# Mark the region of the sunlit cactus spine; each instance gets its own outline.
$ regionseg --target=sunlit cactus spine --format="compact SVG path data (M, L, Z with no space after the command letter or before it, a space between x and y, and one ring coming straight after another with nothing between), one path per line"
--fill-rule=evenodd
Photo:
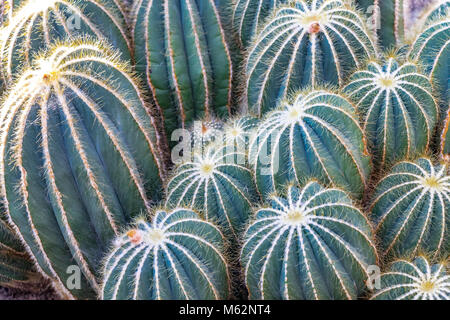
M378 41L382 48L391 48L397 45L401 45L403 43L405 36L405 12L407 1L401 0L355 0L357 5L369 19L367 21L371 30L376 34Z
M440 135L440 152L439 154L442 159L450 162L450 134L449 130L450 122L450 107L447 112L447 116L444 122L443 129Z
M232 12L232 24L235 31L238 35L240 42L244 47L248 47L251 43L252 38L256 36L258 29L272 13L275 8L283 4L285 4L290 0L236 0Z
M365 281L368 277L368 267L377 263L377 253L373 243L370 223L361 211L356 208L346 193L337 189L327 189L315 182L309 182L301 189L292 186L288 188L286 197L272 196L269 205L258 210L245 235L242 251L242 262L250 299L305 299L309 300L330 299L356 299L364 292Z
M184 128L188 129L190 124L195 120L210 116L222 118L228 116L231 112L232 94L232 63L224 29L221 23L218 10L213 0L192 0L184 1L162 0L139 0L135 8L133 29L135 49L136 69L146 82L151 92L155 111L161 119L168 142L174 129Z
M440 105L441 119L445 119L446 117L450 99L450 76L449 72L450 68L450 9L446 8L446 15L440 16L436 14L437 20L435 19L428 21L423 30L417 37L414 42L409 53L410 58L416 60L423 65L426 75L430 77Z
M225 234L235 240L239 238L240 234L246 226L252 210L252 205L258 198L251 171L246 166L246 159L245 154L230 150L220 143L208 146L204 152L200 153L195 152L185 161L177 166L167 186L167 193L166 206L173 208L184 206L198 210L206 220L214 222L221 228Z
M364 190L369 176L371 167L369 157L366 150L365 139L363 132L359 125L353 105L343 97L338 94L328 90L313 90L298 93L292 96L292 100L281 103L277 109L268 114L258 127L249 149L249 161L256 175L256 183L260 193L264 195L275 191L290 181L306 182L309 178L315 178L324 184L333 184L342 188L356 198L361 199Z
M372 197L370 206L371 216L375 224L381 252L389 257L396 257L416 254L420 252L426 252L434 256L447 252L450 247L449 239L450 233L449 227L450 205L450 178L448 166L444 164L434 164L429 158L421 158L413 162L409 161L401 162L393 167L391 171L379 182Z
M105 39L119 51L123 59L131 60L131 49L126 30L125 21L117 2L112 0L87 0L83 1L67 0L29 0L27 1L14 1L14 9L8 22L1 31L0 50L0 56L3 66L2 76L5 82L10 83L12 78L25 66L31 65L33 57L39 52L60 41L80 36L98 39Z
M450 285L449 260L445 259L438 263L434 263L424 256L418 256L412 261L404 259L397 260L393 262L388 271L382 274L380 279L381 287L375 292L371 298L373 300L450 300Z
M418 67L414 62L402 62L399 57L389 56L381 62L371 61L366 68L358 71L351 76L348 84L343 90L355 104L361 119L361 123L368 141L368 145L377 168L385 168L396 161L426 152L429 148L438 117L438 107L433 96L431 83L427 77L418 71Z
M276 107L277 103L282 100L290 93L301 88L326 84L342 85L346 78L353 69L361 66L367 58L373 56L375 52L374 45L366 29L363 19L345 0L307 1L297 0L277 9L271 17L259 31L250 49L246 63L247 79L246 87L247 91L247 101L249 110L259 116Z
M34 257L42 272L47 275L64 296L82 298L93 297L100 289L97 280L98 263L110 241L120 232L121 227L161 198L165 169L161 160L154 120L149 115L145 107L136 81L129 72L129 67L116 58L120 55L99 42L76 41L59 44L36 58L32 67L24 71L4 99L0 114L1 129L0 142L0 177L2 196L4 196L9 219ZM66 269L76 263L82 272L81 289L68 290L65 286L69 274Z
M14 231L0 218L0 286L10 288L25 290L37 290L42 285L43 279L35 270L32 263L19 240L14 233Z
M221 233L214 224L200 219L197 213L191 210L182 208L177 208L171 211L157 210L152 217L152 222L147 222L143 219L138 220L133 228L129 229L124 235L116 239L111 252L107 257L105 264L101 298L105 300L186 300L213 299L220 300L227 299L229 294L229 279L226 260L224 254L225 241Z

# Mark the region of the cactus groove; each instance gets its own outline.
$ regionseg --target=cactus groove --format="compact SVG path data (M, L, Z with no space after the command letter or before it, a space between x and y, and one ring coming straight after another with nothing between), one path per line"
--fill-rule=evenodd
M367 267L377 263L376 249L372 241L371 227L366 217L354 206L345 192L335 189L325 189L315 182L310 182L302 189L290 186L285 197L271 196L270 206L259 209L256 213L256 218L247 230L242 250L242 261L247 285L251 299L305 299L309 300L330 299L355 299L364 291L365 281L368 276Z
M448 239L450 235L449 231L450 189L450 177L447 165L443 164L434 165L430 159L421 158L413 162L409 161L401 162L393 167L391 171L378 183L371 202L371 215L376 226L376 233L380 240L380 251L390 256L402 256L425 251L435 256L442 252L448 252L449 246Z
M288 5L280 7L261 29L249 53L246 65L247 77L247 102L250 111L257 115L261 115L275 107L277 102L285 98L288 93L306 87L327 84L342 85L345 79L354 68L361 67L365 59L373 55L375 51L373 43L366 30L362 18L346 1L334 0L325 1L295 1Z
M127 68L117 59L118 53L97 42L76 41L58 45L43 54L19 78L4 100L0 115L2 127L0 138L0 153L1 185L11 223L19 230L22 237L43 272L69 297L74 296L81 298L92 297L99 288L97 281L97 265L110 240L119 232L121 227L153 203L161 199L165 170L160 160L155 127L143 104L137 85ZM81 291L64 289L68 275L65 269L74 264L78 265L83 275Z
M219 230L211 223L201 220L195 212L188 209L177 208L170 212L159 210L153 215L153 221L149 223L141 219L136 222L136 226L121 237L116 239L114 247L105 262L104 278L102 294L102 299L109 300L124 300L128 299L139 300L174 300L227 299L229 294L229 281L226 261L223 255L224 239Z

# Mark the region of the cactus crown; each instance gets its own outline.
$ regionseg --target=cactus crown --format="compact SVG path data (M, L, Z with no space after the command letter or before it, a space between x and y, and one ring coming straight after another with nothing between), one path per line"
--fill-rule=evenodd
M381 279L382 287L370 299L397 300L450 300L450 276L447 271L447 260L441 263L433 264L424 256L420 256L411 261L402 259L394 261L391 266L389 271L381 275Z

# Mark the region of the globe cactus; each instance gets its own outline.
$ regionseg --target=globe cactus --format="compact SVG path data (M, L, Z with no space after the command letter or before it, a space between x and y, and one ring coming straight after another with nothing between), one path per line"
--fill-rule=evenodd
M403 0L356 0L356 2L359 7L370 19L368 22L372 29L376 34L379 44L384 48L391 48L397 45L401 45L405 37L405 21L404 17L405 7L405 1Z
M450 12L447 8L447 14L437 20L435 19L428 22L423 30L417 37L413 44L409 53L410 58L416 60L424 66L424 70L426 74L431 80L438 99L439 99L441 120L446 118L450 100L449 71L450 67L449 63L450 49Z
M248 152L248 147L252 137L254 133L257 129L259 123L259 119L246 115L244 115L237 118L232 119L226 122L224 127L225 143L227 147L232 148L237 152Z
M206 220L216 222L226 234L237 239L248 221L251 211L253 200L258 199L251 172L245 165L245 155L232 151L228 152L227 148L219 144L219 148L214 144L207 147L204 153L193 153L192 159L181 164L175 168L174 173L167 186L167 192L166 207L175 208L179 206L185 206L199 210Z
M412 157L428 150L438 117L438 108L433 97L431 84L427 77L419 72L416 64L409 62L401 63L398 58L390 56L382 63L371 61L364 70L358 71L352 75L344 91L356 105L361 117L361 122L368 141L369 148L374 157L374 161L377 167L383 168L406 157Z
M425 251L435 256L448 250L450 202L450 178L447 165L434 165L429 158L421 158L413 162L407 161L401 162L393 167L391 171L379 182L372 197L370 208L372 217L376 225L376 232L380 242L380 248L383 253L390 256L402 256L416 253L420 251Z
M40 51L58 42L63 41L67 38L74 38L80 36L98 39L105 39L121 53L123 59L130 60L130 44L127 37L124 18L116 1L108 0L86 0L81 2L72 0L30 0L28 1L13 1L14 10L11 18L2 31L2 38L0 42L0 58L3 63L3 78L7 83L11 83L11 79L24 65L31 65L33 57Z
M338 0L328 0L324 1L295 1L285 6L280 7L260 31L249 53L246 64L247 76L247 99L249 110L258 115L263 114L276 106L275 102L283 100L289 92L310 86L315 86L327 83L341 85L349 73L355 68L361 66L365 59L373 55L375 50L371 39L365 29L363 21L357 12L344 1Z
M0 218L0 286L11 288L30 290L36 287L35 290L43 280L41 276L34 270L33 264L26 253L23 247L11 228Z
M164 124L164 131L169 139L174 130L180 128L188 128L193 121L205 117L211 116L224 117L230 114L231 110L232 76L232 64L229 50L225 40L225 33L221 24L217 8L213 0L200 1L196 0L183 1L161 0L142 0L137 3L135 10L135 20L133 29L135 48L136 69L146 82L151 91L155 109Z
M432 264L425 256L419 256L412 261L404 260L397 260L391 265L390 270L381 275L381 288L372 296L371 300L450 300L450 275L448 272L448 261L444 261L440 263Z
M82 298L90 297L100 289L97 283L97 264L109 242L127 222L161 198L165 170L159 155L158 141L154 122L145 109L138 86L126 67L117 58L118 54L100 43L78 41L64 43L52 48L35 60L34 65L22 74L4 100L0 114L1 132L0 139L0 182L10 221L17 229L42 270L62 290L64 295ZM78 264L83 276L82 289L69 290L65 288L68 266Z
M261 194L267 194L276 190L292 180L302 183L313 177L325 184L331 183L341 187L357 198L361 198L370 174L370 163L365 146L365 139L354 111L354 107L342 96L327 90L315 90L300 93L294 96L295 100L280 104L278 109L268 114L266 118L260 124L249 149L249 161L255 172L257 186Z
M425 11L420 18L423 22L423 23L427 24L436 20L448 14L448 12L450 9L450 2L447 0L437 0L433 2L432 2Z
M363 292L368 266L375 264L377 260L376 248L373 244L371 228L367 218L354 206L346 193L336 189L325 189L315 182L310 182L302 189L290 186L287 191L287 197L272 196L269 207L263 207L257 211L255 220L249 227L246 233L242 250L242 260L247 285L251 299L354 299Z
M288 2L290 0L237 0L233 7L232 18L232 24L238 35L241 44L245 47L249 46L253 37L257 35L258 26L261 26L272 12L277 7Z
M155 212L152 223L147 222L142 219L136 222L136 226L117 239L111 252L106 259L102 292L102 299L109 300L123 300L127 299L142 300L172 300L227 299L229 292L229 281L226 261L223 254L224 240L219 230L211 223L201 220L195 212L189 209L177 208L170 212L160 210Z

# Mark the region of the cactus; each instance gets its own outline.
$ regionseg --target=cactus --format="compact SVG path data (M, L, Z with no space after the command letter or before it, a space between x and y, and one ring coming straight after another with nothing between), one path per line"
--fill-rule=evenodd
M449 129L450 121L450 107L448 110L446 119L444 123L444 127L441 134L440 139L441 139L440 144L440 157L445 161L450 161L450 133L448 129Z
M272 196L268 207L263 207L256 212L256 218L247 230L242 250L242 258L247 286L252 299L355 299L363 292L364 282L368 275L367 267L376 263L377 259L376 249L372 241L371 227L366 217L354 206L346 193L337 189L327 189L314 182L310 182L302 189L290 186L287 191L287 197Z
M172 300L227 299L229 292L229 280L226 261L223 255L224 239L219 230L211 223L201 220L195 212L189 209L177 208L170 212L159 210L153 215L153 221L149 223L142 219L138 220L135 227L131 229L124 235L116 239L114 247L106 259L102 292L102 299L109 300L123 300L127 299L142 300Z
M180 128L188 128L190 123L197 119L216 116L221 118L229 115L231 111L232 75L232 64L229 50L225 40L225 34L221 24L218 12L213 0L189 0L183 1L161 0L140 0L136 6L135 11L135 20L133 30L135 46L136 69L146 82L152 94L152 99L155 105L155 109L162 121L168 140L174 130Z
M389 271L381 275L381 288L370 298L373 300L450 300L450 275L448 271L448 261L444 261L440 263L432 264L425 256L420 256L411 261L402 259L394 262L391 266Z
M65 40L67 37L74 38L81 34L84 38L89 36L96 39L104 38L111 44L120 51L123 59L130 60L130 46L125 29L125 22L115 1L109 0L86 0L81 2L72 0L31 0L27 1L19 1L19 5L14 4L14 10L11 18L2 32L2 38L0 42L0 57L3 64L2 76L5 82L9 84L13 76L26 65L31 65L33 57L39 52L55 43Z
M370 172L370 161L365 149L365 139L354 111L354 107L343 97L330 91L324 90L313 90L297 94L294 101L282 103L278 109L268 114L265 120L260 123L249 148L249 162L253 167L256 177L256 183L260 193L265 195L277 189L292 180L302 183L311 178L319 179L324 184L332 183L350 192L352 196L360 199L365 188Z
M175 208L181 205L199 210L206 220L216 222L224 231L226 235L238 239L240 233L245 226L251 213L252 204L257 196L251 172L245 165L245 155L228 149L219 144L219 148L214 144L207 147L204 153L193 153L192 159L183 163L176 167L173 176L168 183L166 207Z
M431 4L425 11L419 19L423 21L420 22L427 24L436 20L448 14L448 12L450 9L450 1L446 0L438 0L436 1L431 3Z
M147 210L153 201L160 201L165 170L161 161L153 121L145 108L135 80L128 71L128 67L118 60L118 54L99 42L76 41L59 44L37 58L32 67L24 71L4 100L0 115L2 127L0 138L0 178L9 218L32 253L42 272L50 277L59 290L68 297L74 296L79 298L92 297L94 292L99 290L96 277L97 263L108 243L119 231L122 226L143 210ZM68 275L66 268L77 263L84 276L81 290L64 289Z
M421 158L413 162L409 161L401 162L393 167L391 171L378 183L371 202L371 214L376 225L376 232L380 240L380 251L390 256L401 256L425 251L436 256L441 252L447 252L449 248L449 222L448 218L450 213L450 177L447 165L434 165L429 158Z
M32 290L37 288L42 282L44 280L34 270L33 265L13 231L0 216L0 286L11 288Z
M287 94L300 88L328 83L341 85L347 76L355 67L359 67L366 58L374 54L374 46L364 26L363 21L357 12L344 1L338 0L308 2L304 1L297 1L277 9L274 15L260 31L249 53L246 64L247 76L247 99L249 110L258 116L275 107L276 103L284 99Z
M440 19L436 20L432 20L426 25L424 29L417 37L409 53L410 58L416 60L424 66L425 74L430 77L437 97L439 99L441 120L446 118L450 97L450 77L449 72L450 66L449 62L450 58L450 12L447 8L447 14ZM430 16L436 16L432 14Z
M231 18L233 27L237 33L242 46L247 47L250 45L252 38L256 36L258 28L270 15L274 9L283 4L287 3L290 0L237 0L233 7L232 18Z
M258 119L247 115L243 115L225 123L224 131L225 139L225 143L228 148L234 147L235 152L243 152L247 153L249 144L254 133L257 129L259 123Z
M405 21L404 17L405 7L405 0L356 0L356 2L359 7L370 19L368 22L375 33L382 48L391 48L397 45L401 45L403 43L405 36Z
M361 117L361 122L368 141L369 148L374 158L374 162L377 167L385 168L390 164L407 157L412 157L427 151L433 134L438 116L437 106L433 97L431 84L427 77L420 73L415 63L409 62L400 63L398 58L389 55L382 64L372 60L365 69L358 71L352 75L344 91L356 105Z

